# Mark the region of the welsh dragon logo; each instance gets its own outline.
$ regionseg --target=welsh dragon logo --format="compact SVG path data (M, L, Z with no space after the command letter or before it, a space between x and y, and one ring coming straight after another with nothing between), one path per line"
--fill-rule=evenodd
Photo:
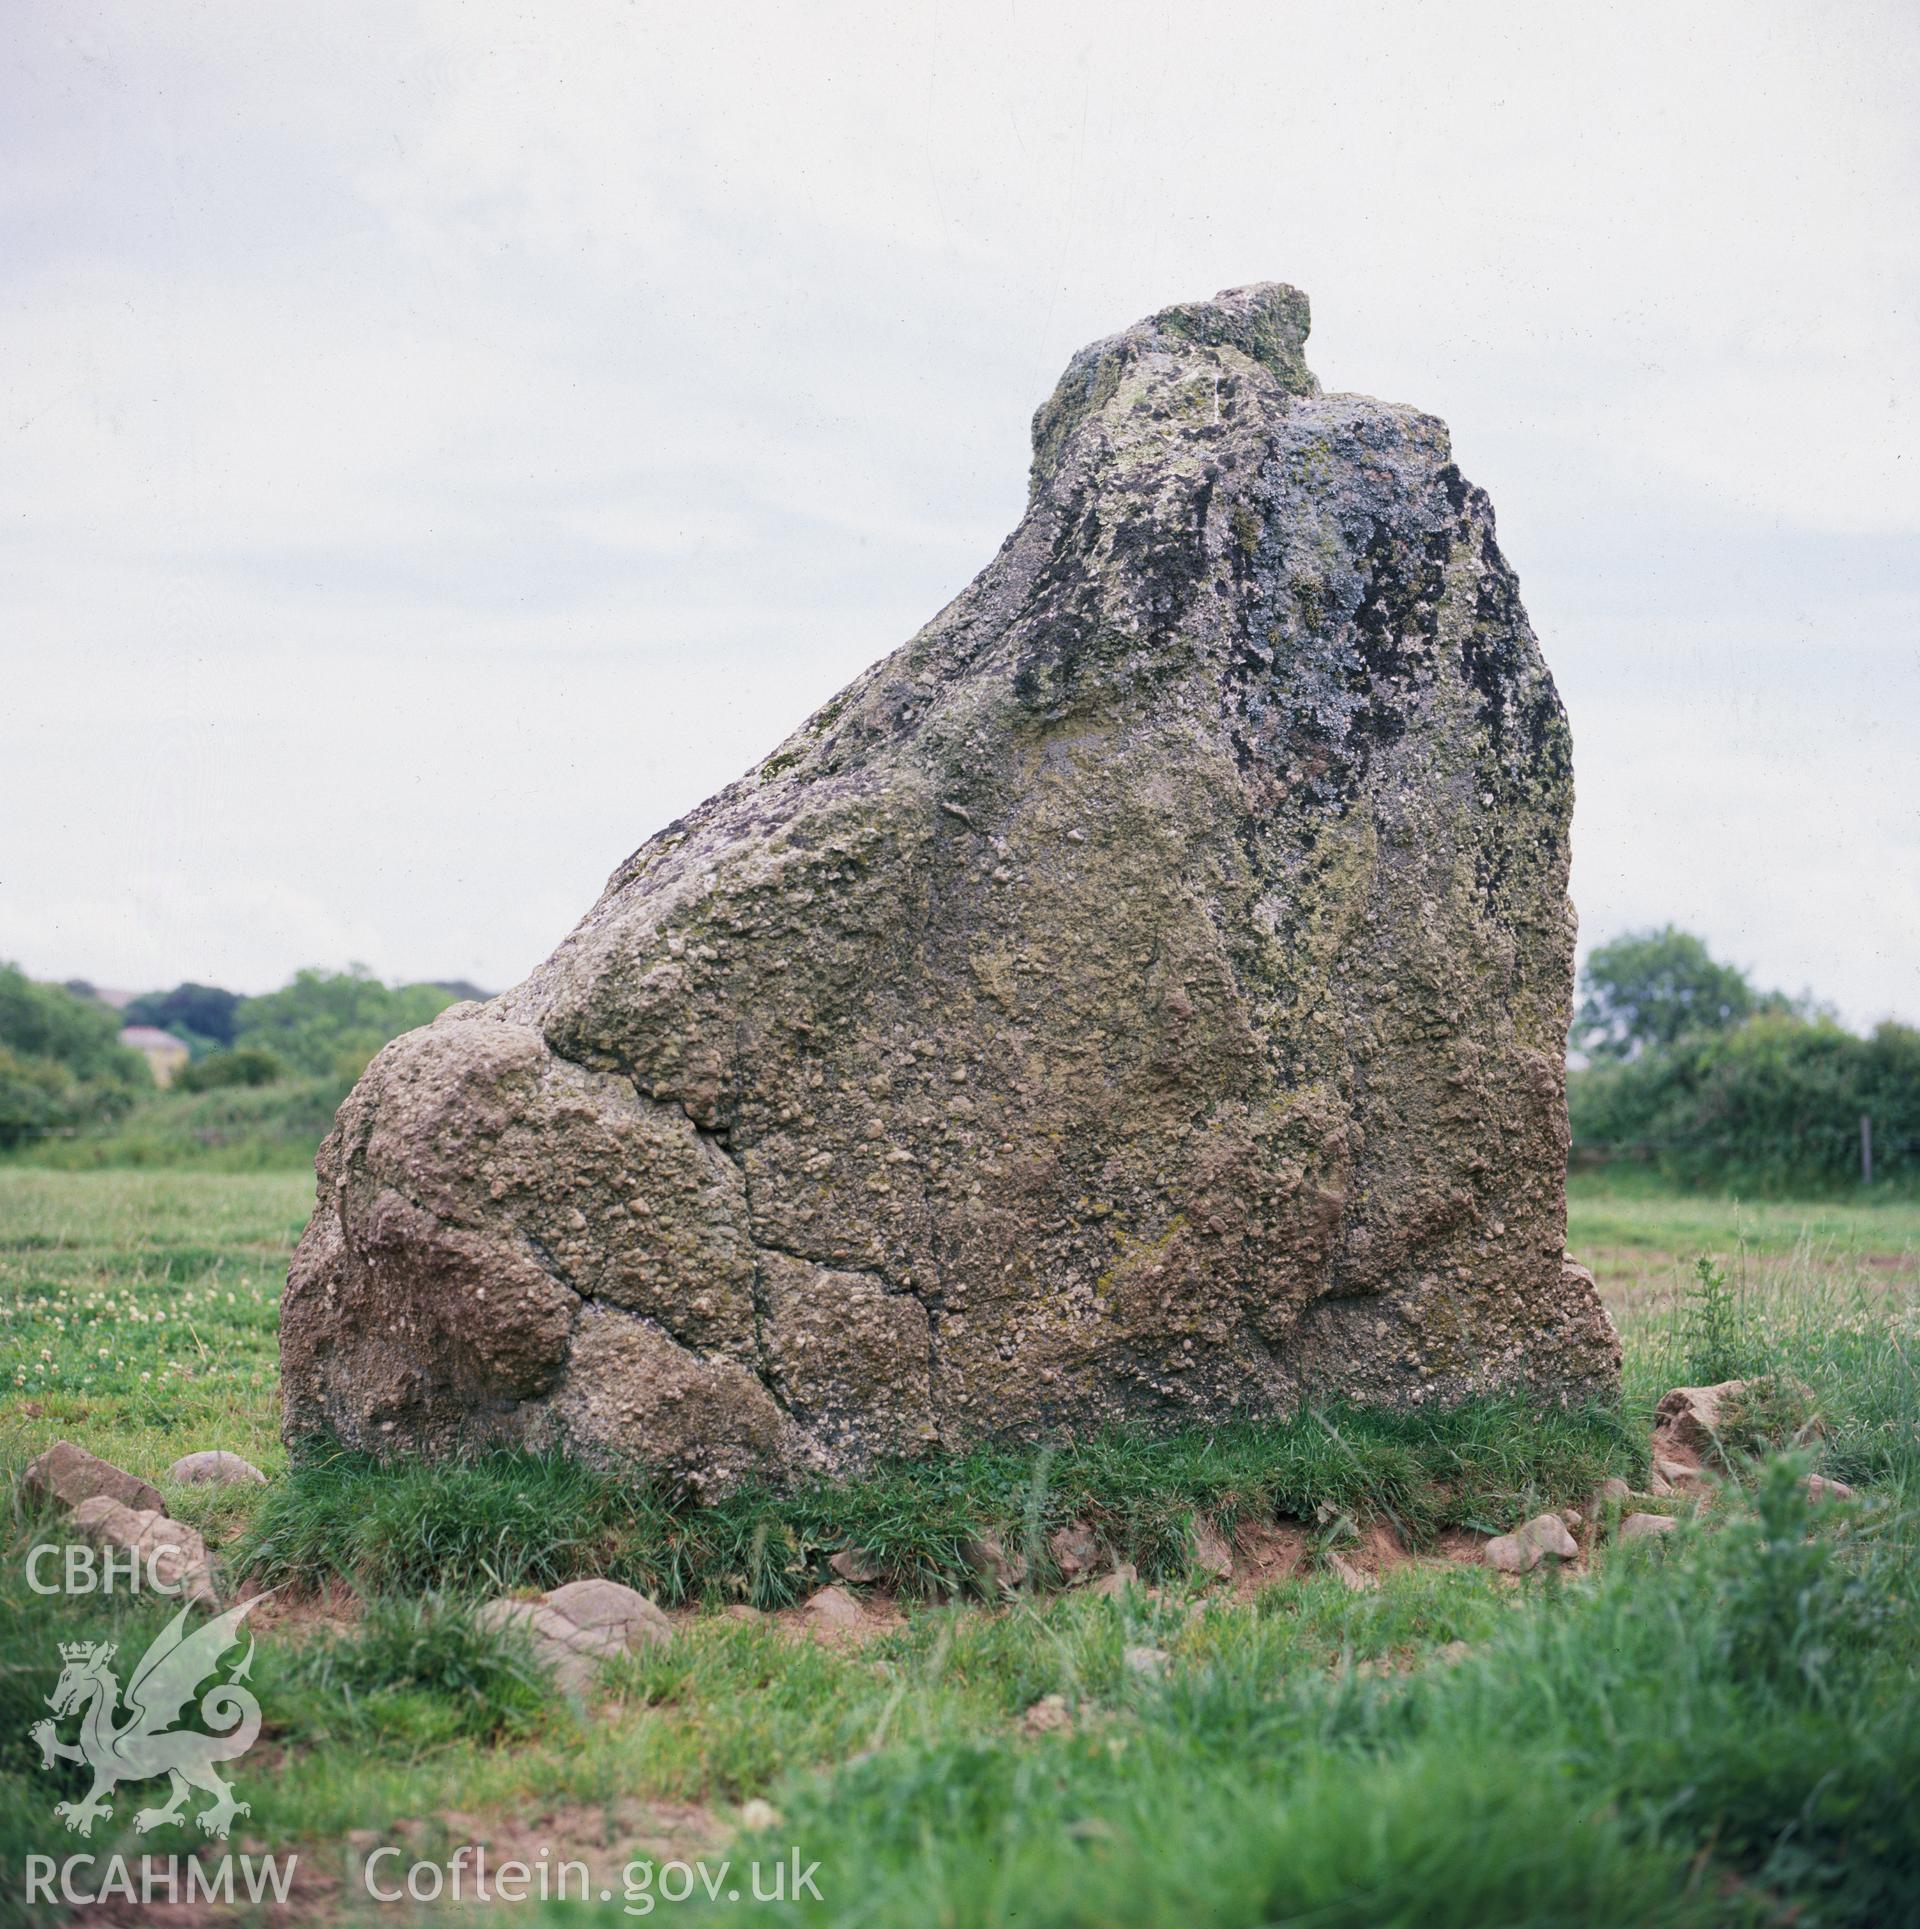
M47 1769L60 1760L85 1763L93 1771L94 1783L83 1800L55 1805L67 1828L91 1836L95 1820L112 1812L107 1797L118 1784L169 1776L172 1794L164 1805L140 1810L133 1825L140 1833L179 1820L194 1788L215 1797L194 1819L209 1836L226 1838L235 1817L250 1812L216 1768L243 1755L255 1741L262 1725L259 1703L246 1682L253 1657L252 1635L229 1680L215 1683L200 1700L197 1715L215 1734L176 1725L204 1679L221 1671L222 1658L240 1639L240 1624L258 1599L242 1603L189 1634L184 1606L150 1646L125 1688L125 1718L119 1716L122 1689L111 1667L117 1643L61 1643L63 1670L47 1703L56 1718L40 1720L31 1730ZM77 1744L58 1739L57 1721L79 1710L81 1718Z

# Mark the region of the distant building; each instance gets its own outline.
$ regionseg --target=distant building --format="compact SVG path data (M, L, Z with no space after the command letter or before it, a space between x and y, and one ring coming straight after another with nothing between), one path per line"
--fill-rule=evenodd
M171 1033L153 1026L136 1025L122 1028L118 1043L141 1053L147 1060L157 1086L164 1088L190 1059L189 1048Z

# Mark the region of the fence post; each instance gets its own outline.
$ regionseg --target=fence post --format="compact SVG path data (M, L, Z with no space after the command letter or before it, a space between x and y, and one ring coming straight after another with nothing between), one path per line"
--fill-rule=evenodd
M1861 1175L1863 1185L1871 1185L1873 1176L1872 1120L1870 1114L1862 1113L1859 1120Z

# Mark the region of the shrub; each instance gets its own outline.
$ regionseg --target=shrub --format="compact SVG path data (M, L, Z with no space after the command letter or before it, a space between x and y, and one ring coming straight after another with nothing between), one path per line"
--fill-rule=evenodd
M210 1046L220 1048L232 1045L239 995L225 989L186 982L168 991L142 994L127 1003L121 1016L125 1024L145 1024L168 1030L185 1039L204 1040Z
M1920 1178L1920 1030L1888 1022L1863 1039L1832 1022L1775 1013L1759 1016L1724 1034L1694 1036L1624 1063L1597 1065L1569 1078L1568 1103L1576 1148L1644 1157L1673 1179L1777 1191L1859 1183L1859 1118L1873 1118L1876 1179L1905 1186Z
M454 994L437 985L418 984L389 987L357 965L339 974L304 969L282 990L242 1001L235 1021L235 1044L269 1049L298 1072L319 1076L354 1078L385 1043L402 1033L425 1024L454 1001Z
M255 1088L276 1082L286 1074L286 1066L276 1054L262 1047L244 1046L235 1049L214 1052L183 1067L171 1083L175 1091L189 1093L240 1087Z
M119 1046L117 1014L62 987L34 982L13 966L0 966L0 1150L118 1117L132 1105L141 1089L152 1090L151 1074L140 1055Z

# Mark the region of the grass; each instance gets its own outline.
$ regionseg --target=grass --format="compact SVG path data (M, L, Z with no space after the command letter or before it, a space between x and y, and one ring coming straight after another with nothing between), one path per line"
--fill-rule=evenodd
M1047 1538L1073 1520L1090 1524L1108 1555L1158 1579L1186 1573L1196 1524L1347 1517L1388 1519L1416 1547L1451 1527L1493 1532L1550 1503L1585 1498L1611 1473L1644 1474L1646 1456L1611 1410L1544 1412L1490 1400L1441 1415L1311 1411L1286 1419L1153 1439L1118 1432L1054 1452L987 1449L788 1493L755 1488L698 1508L634 1482L536 1456L501 1454L457 1465L380 1465L343 1453L297 1467L267 1495L236 1558L261 1580L315 1586L338 1577L371 1589L439 1586L494 1591L605 1573L675 1604L704 1598L778 1608L831 1579L830 1557L848 1549L891 1586L932 1597L997 1592L979 1554L988 1533L1040 1583L1053 1579Z
M1569 1244L1589 1264L1596 1254L1637 1253L1657 1260L1736 1247L1756 1256L1790 1257L1804 1247L1824 1263L1859 1259L1908 1267L1920 1265L1920 1198L1882 1188L1860 1190L1855 1197L1785 1200L1677 1190L1647 1172L1626 1168L1573 1173L1568 1180Z
M282 1174L239 1177L197 1172L89 1174L0 1166L0 1455L12 1457L52 1438L75 1436L104 1456L156 1480L178 1456L197 1447L234 1450L271 1474L285 1465L277 1409L277 1313L288 1257L312 1204L312 1179ZM232 1508L225 1489L182 1489L174 1496L183 1517L199 1519L196 1507Z
M162 1092L138 1101L124 1117L109 1124L32 1143L7 1163L80 1171L124 1169L186 1169L211 1173L311 1172L315 1152L351 1082L329 1077L292 1077L262 1087L229 1087L198 1093Z
M253 1676L268 1723L243 1777L252 1837L339 1873L351 1830L433 1846L488 1836L562 1842L622 1882L654 1883L668 1854L818 1861L823 1902L772 1914L864 1924L1880 1923L1920 1919L1920 1724L1912 1715L1920 1649L1913 1506L1920 1493L1920 1330L1911 1289L1916 1218L1903 1206L1744 1207L1576 1179L1570 1244L1596 1266L1624 1331L1623 1414L1534 1415L1496 1403L1419 1420L1333 1413L1152 1443L1120 1434L1046 1455L990 1451L795 1494L752 1493L702 1512L641 1486L529 1457L379 1471L343 1455L289 1472L277 1440L272 1331L284 1260L311 1198L304 1175L45 1171L0 1167L0 1456L8 1466L65 1433L152 1477L189 1447L232 1446L274 1475L268 1490L168 1490L241 1565L288 1586L346 1581L349 1615L262 1633ZM1645 1423L1660 1392L1731 1360L1810 1396L1820 1429L1802 1428L1798 1392L1753 1405L1750 1468L1703 1522L1655 1544L1617 1547L1581 1575L1508 1582L1480 1567L1417 1563L1361 1594L1313 1566L1243 1602L1206 1591L1186 1563L1194 1520L1396 1518L1415 1544L1453 1526L1506 1527L1539 1504L1582 1496L1607 1469L1644 1478ZM113 1637L138 1654L165 1614L137 1597L42 1598L24 1587L22 1552L48 1529L17 1502L0 1582L0 1864L68 1849L46 1806L61 1790L27 1742L57 1639ZM557 1693L525 1650L474 1626L474 1597L610 1571L684 1604L672 1642L615 1665L591 1714ZM903 1593L900 1626L855 1648L827 1648L719 1610L728 1601L779 1602L817 1582L839 1547L860 1547ZM1044 1586L1045 1531L1077 1517L1157 1584L1097 1599ZM988 1604L965 1545L987 1529L1032 1560L1031 1585ZM1795 1475L1813 1463L1862 1490L1858 1504L1809 1514ZM770 1801L780 1820L737 1836L741 1803ZM122 1849L184 1853L190 1833L166 1829ZM1058 1696L1058 1731L1030 1733L1026 1714ZM1704 1252L1723 1268L1709 1300L1692 1263ZM1166 1657L1161 1673L1129 1664L1141 1647Z

